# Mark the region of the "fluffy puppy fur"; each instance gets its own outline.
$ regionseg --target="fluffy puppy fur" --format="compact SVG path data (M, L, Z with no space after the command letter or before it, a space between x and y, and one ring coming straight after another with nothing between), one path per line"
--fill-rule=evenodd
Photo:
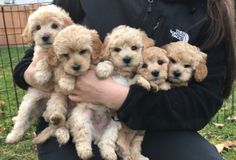
M187 86L189 80L193 77L198 82L199 82L205 79L208 73L208 70L206 64L207 55L204 53L200 51L200 49L186 42L181 41L175 42L174 42L161 47L167 51L167 54L170 60L170 62L168 68L168 80L171 84L171 88L174 87L183 86Z
M148 90L152 89L154 91L162 90L166 90L170 89L170 85L167 81L168 75L168 68L169 60L167 56L167 52L165 50L158 47L150 47L146 49L145 49L142 54L143 56L143 62L138 69L137 74L135 77L135 79L136 83L142 86Z
M47 53L49 48L53 42L55 37L59 31L73 23L70 17L65 11L58 7L53 5L44 6L40 7L34 12L29 16L27 24L23 33L23 38L28 42L35 42L35 49L33 59L35 62L41 54L44 54L42 59L36 63L36 68L35 79L38 84L42 85L49 82L52 76L51 68L48 63L48 57ZM25 131L29 128L30 124L30 120L32 117L38 118L42 113L44 109L44 103L40 102L49 97L49 93L43 92L34 88L29 88L26 95L24 97L19 109L17 117L13 120L15 121L14 126L11 132L6 139L6 143L14 143L19 141L23 135Z
M98 33L94 30L90 30L80 25L72 25L62 30L56 37L52 49L50 53L49 61L52 66L54 66L53 71L54 75L55 91L52 93L47 105L46 111L43 114L44 119L49 122L49 126L43 131L33 140L35 144L42 143L52 136L55 136L60 144L65 144L69 139L69 133L68 128L66 121L68 110L68 103L67 96L70 91L74 89L75 81L77 76L86 73L90 67L90 64L95 62L97 56L100 52L100 47L102 43L99 38ZM68 125L70 126L74 125L78 123L77 121L72 121ZM71 133L76 137L78 130L74 127L72 127L76 131ZM75 108L72 112L72 116L75 110Z
M134 75L136 73L138 66L143 62L142 53L143 49L154 45L154 41L148 37L145 33L137 29L122 25L117 27L113 29L111 33L106 36L102 49L102 53L101 57L106 61L98 63L96 70L97 76L101 78L105 78L111 75L113 79L118 83L123 85L128 86L132 84ZM142 136L140 136L139 132L130 129L123 124L122 123L122 127L119 131L117 139L117 152L122 159L133 159L138 160L149 159L140 154L141 148Z

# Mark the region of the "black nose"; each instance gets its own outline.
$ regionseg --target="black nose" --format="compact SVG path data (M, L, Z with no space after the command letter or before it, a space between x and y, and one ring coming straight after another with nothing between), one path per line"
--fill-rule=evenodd
M123 59L123 61L127 64L129 64L131 62L131 58L129 56L125 56Z
M47 36L43 36L42 39L45 43L46 42L50 39L50 36L46 35Z
M180 77L181 75L182 74L178 71L174 71L173 74L176 78Z
M74 65L72 66L73 70L77 71L80 70L81 66L79 65Z
M159 71L155 70L156 71L152 71L151 73L154 77L158 77L159 75Z

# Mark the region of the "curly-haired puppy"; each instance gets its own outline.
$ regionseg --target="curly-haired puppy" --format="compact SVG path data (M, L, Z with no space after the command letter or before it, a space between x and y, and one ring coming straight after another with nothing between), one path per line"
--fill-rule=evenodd
M170 89L170 85L167 81L168 75L168 68L169 60L167 56L167 52L165 50L158 47L150 47L146 49L145 49L142 54L143 56L143 62L138 69L135 79L136 83L142 86L148 90L152 89L154 91L162 90L166 90Z
M68 110L68 103L67 96L71 90L75 89L74 88L76 77L83 74L89 70L90 64L96 60L96 56L100 53L100 47L102 43L99 38L98 33L94 30L90 30L80 25L72 25L62 30L56 37L52 49L50 53L49 61L52 66L54 66L53 70L54 75L55 91L52 93L47 105L46 111L43 114L44 119L49 122L49 126L38 135L34 140L36 144L45 142L50 136L55 136L60 144L65 144L69 139L69 134L68 127L71 126L72 133L75 139L77 138L77 134L79 134L79 128L76 128L80 122L70 120L69 126L66 125L66 121ZM74 109L71 114L73 115L76 114L76 109ZM74 127L71 125L76 125Z
M207 55L204 53L200 51L200 49L186 42L180 41L176 42L173 42L162 47L164 49L167 51L167 54L170 60L170 62L168 68L168 80L171 84L171 88L174 87L183 86L187 86L187 85L189 81L192 77L193 76L196 81L199 82L205 79L207 75L208 71L206 64Z
M62 9L54 5L50 5L46 6L41 6L34 12L29 16L27 24L23 34L24 39L29 42L34 42L35 46L33 58L33 61L36 61L41 54L43 54L43 58L36 63L36 68L35 79L38 84L42 85L49 82L52 76L50 65L48 63L48 57L47 52L49 48L53 42L55 37L59 31L73 23L71 19L67 13ZM30 124L30 120L32 116L35 117L39 117L42 113L45 104L41 102L44 99L49 97L49 94L41 91L34 88L29 88L26 95L24 97L19 109L17 117L13 120L15 121L14 126L10 134L7 135L6 142L9 143L14 143L19 141L23 135L25 131L29 128Z
M111 33L106 36L102 49L102 58L106 61L98 63L96 70L97 76L101 78L105 78L111 75L116 82L126 86L130 86L133 82L133 78L136 72L139 65L142 64L143 59L142 54L143 49L154 45L154 41L148 37L144 32L134 28L127 26L122 25L113 29ZM117 139L117 148L119 156L123 159L127 159L131 158L136 160L147 159L141 154L140 149L141 151L141 146L135 144L141 144L141 140L138 132L130 129L123 124L122 123L122 127L119 131Z

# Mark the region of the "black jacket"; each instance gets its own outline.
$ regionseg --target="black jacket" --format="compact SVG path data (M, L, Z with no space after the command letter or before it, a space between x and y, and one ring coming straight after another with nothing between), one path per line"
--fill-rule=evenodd
M106 33L111 31L115 27L121 24L125 24L134 27L143 29L146 33L156 41L156 45L159 46L173 41L184 40L194 45L200 46L204 41L209 20L206 11L206 0L115 0L101 0L97 1L91 0L56 0L53 2L67 10L74 21L85 25L98 31L102 39L105 37ZM134 129L159 130L198 130L204 127L220 108L223 102L223 98L220 94L221 85L226 71L224 41L222 43L209 49L204 51L208 54L208 58L207 63L209 72L207 78L201 83L196 83L193 79L187 87L181 87L166 91L160 91L156 93L148 92L144 89L136 85L132 85L125 101L118 112L118 118L127 125ZM23 73L31 61L33 51L32 48L15 68L14 77L16 84L25 90L28 86L23 79Z

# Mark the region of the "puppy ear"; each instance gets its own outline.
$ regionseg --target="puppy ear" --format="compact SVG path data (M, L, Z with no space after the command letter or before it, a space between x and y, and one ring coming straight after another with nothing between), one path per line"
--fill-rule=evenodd
M110 53L109 48L109 39L110 41L109 35L107 36L106 37L102 45L101 49L100 60L108 60L109 58L109 54L110 56L109 51Z
M206 77L208 73L208 71L206 63L207 55L205 53L201 52L199 52L200 56L200 60L198 66L197 65L194 73L194 77L197 82L199 82L203 81Z
M93 64L97 64L100 60L100 56L102 43L98 34L95 30L92 30L91 32L92 42L92 46L93 52L91 57L92 59Z
M30 30L29 24L27 23L25 28L22 34L24 41L28 43L32 43L33 41L33 36Z
M51 47L50 49L49 47L48 54L48 61L49 65L53 66L57 66L59 63L59 61L53 49L53 47Z
M73 20L70 18L66 16L66 17L63 18L65 28L66 27L74 24Z
M144 49L146 49L146 48L154 46L155 44L154 40L148 37L145 32L141 31L142 38L144 46Z

